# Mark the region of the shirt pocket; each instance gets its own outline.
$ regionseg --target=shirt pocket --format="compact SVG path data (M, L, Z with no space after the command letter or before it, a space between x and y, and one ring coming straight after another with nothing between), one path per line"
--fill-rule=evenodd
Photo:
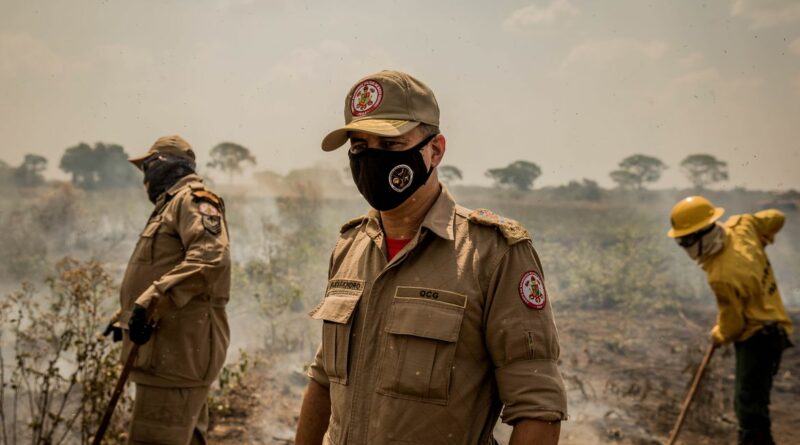
M453 364L466 303L466 296L452 292L406 287L398 287L385 329L385 345L381 353L378 388L379 393L394 397L443 405L447 404Z
M323 320L322 349L323 367L331 382L347 385L349 354L354 312L361 296L361 291L352 291L330 290L322 301L310 314L313 319Z
M152 264L154 251L155 237L158 230L161 224L161 216L159 215L149 221L145 228L140 235L139 239L132 255L131 261L137 263L148 264Z

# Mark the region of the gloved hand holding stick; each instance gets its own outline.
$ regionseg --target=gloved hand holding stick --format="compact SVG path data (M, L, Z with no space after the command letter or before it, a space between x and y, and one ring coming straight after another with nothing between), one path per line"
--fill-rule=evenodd
M129 323L129 337L133 343L122 370L103 417L96 433L92 441L92 445L101 445L103 438L112 418L115 409L137 357L139 347L144 344L149 340L155 325L152 320L155 315L155 311L158 301L157 295L151 301L147 309L135 303Z

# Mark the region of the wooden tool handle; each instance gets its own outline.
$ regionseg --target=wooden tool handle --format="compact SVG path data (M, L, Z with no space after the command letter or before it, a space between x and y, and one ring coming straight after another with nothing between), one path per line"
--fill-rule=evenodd
M696 393L700 383L709 364L717 345L712 342L708 348L702 361L695 375L689 391L683 403L680 414L672 431L667 444L670 445L674 445L676 442L691 403Z
M98 429L92 441L92 445L100 445L107 429L109 425L115 409L123 391L129 375L136 359L139 347L139 344L133 344L117 382Z
M92 441L92 445L101 445L103 438L112 418L115 409L124 390L125 385L136 360L140 345L134 343L131 348L107 407L97 431ZM146 317L148 322L156 315L156 308L159 298L157 295L151 301L148 307Z

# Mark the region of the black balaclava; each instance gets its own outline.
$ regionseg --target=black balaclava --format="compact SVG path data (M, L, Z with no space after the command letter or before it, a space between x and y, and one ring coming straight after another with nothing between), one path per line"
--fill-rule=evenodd
M144 172L144 182L147 188L148 198L154 204L160 196L181 179L186 176L195 172L195 163L186 159L168 155L161 154L153 156L144 162L143 166Z
M372 207L380 211L386 211L394 209L403 203L427 181L433 171L433 167L427 168L424 161L421 151L437 134L432 134L413 147L402 151L393 151L371 148L367 148L357 153L349 153L351 171L355 183L360 192Z

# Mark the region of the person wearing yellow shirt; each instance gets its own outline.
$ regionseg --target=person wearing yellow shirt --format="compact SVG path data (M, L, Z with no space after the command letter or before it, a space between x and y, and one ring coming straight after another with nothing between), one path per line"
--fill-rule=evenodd
M765 248L775 240L775 236L784 224L784 214L777 210L764 210L756 213L731 216L725 223L718 222L725 211L701 196L692 196L682 200L673 207L671 214L671 229L668 233L706 273L709 284L717 300L718 310L717 322L711 332L711 338L715 345L734 344L736 355L736 374L734 405L739 425L738 438L740 445L773 445L769 407L773 378L777 372L783 350L791 346L789 338L794 327L785 310Z

